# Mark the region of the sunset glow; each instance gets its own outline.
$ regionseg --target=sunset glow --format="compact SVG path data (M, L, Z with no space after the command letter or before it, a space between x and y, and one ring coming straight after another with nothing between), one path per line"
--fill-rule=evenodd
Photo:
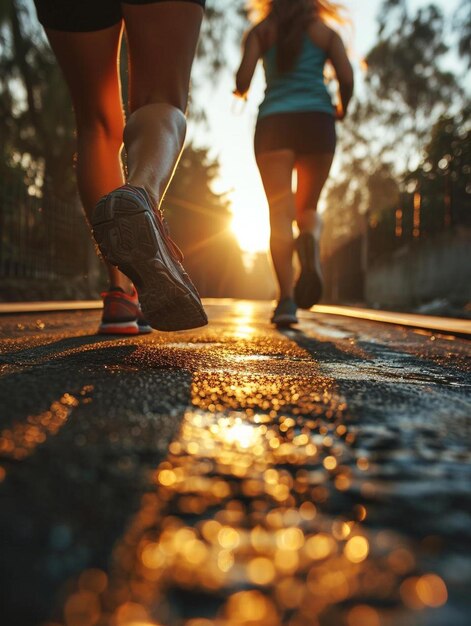
M249 188L241 188L234 191L233 195L232 206L233 216L231 227L242 250L250 253L263 252L268 249L269 235L269 223L267 203L262 191L258 192L255 188L252 192Z

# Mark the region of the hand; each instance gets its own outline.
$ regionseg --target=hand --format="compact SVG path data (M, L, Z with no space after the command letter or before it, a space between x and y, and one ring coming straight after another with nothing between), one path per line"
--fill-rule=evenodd
M343 107L339 104L337 104L335 110L335 118L337 121L341 121L344 120L346 112L344 111Z
M245 101L247 100L247 93L242 93L235 88L232 92L233 95Z

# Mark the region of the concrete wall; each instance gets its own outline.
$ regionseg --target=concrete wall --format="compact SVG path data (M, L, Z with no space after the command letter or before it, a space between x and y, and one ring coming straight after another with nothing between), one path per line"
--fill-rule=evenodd
M444 298L456 302L471 301L471 229L461 229L453 232L448 232L429 240L416 241L412 246L397 251L392 257L369 268L366 277L365 294L368 304L373 305L377 304L383 307L405 307L419 304L439 298Z

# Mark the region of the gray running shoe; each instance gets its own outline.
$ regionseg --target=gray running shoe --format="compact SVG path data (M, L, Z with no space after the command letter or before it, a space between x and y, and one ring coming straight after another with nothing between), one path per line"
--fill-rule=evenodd
M157 330L171 331L195 328L207 324L207 317L196 289L181 264L183 257L182 253L170 237L165 223L159 211L155 211L148 195L143 188L125 185L105 196L99 201L92 215L93 234L103 256L107 261L116 266L132 280L137 289L143 312L150 325Z
M322 293L322 278L319 254L319 245L317 240L313 234L309 233L301 233L296 241L296 248L301 266L301 272L294 289L296 303L300 308L309 309L321 299Z
M288 327L293 324L297 324L298 320L296 314L297 310L297 306L295 302L290 298L283 298L279 302L274 311L271 321L274 324L279 327Z

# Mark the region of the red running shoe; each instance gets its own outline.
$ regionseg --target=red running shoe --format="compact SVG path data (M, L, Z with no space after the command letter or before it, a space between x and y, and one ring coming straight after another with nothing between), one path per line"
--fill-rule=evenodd
M136 290L130 295L126 294L120 287L115 287L101 294L104 303L102 318L98 331L99 334L122 335L133 335L151 333L152 329L144 318L141 310Z

